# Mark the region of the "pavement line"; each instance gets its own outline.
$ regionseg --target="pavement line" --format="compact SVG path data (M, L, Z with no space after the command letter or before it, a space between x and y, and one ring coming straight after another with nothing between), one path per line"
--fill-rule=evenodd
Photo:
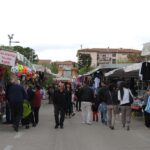
M20 137L24 134L22 132L18 132L14 137L16 139L22 138Z
M12 150L13 146L14 145L8 145L2 150Z

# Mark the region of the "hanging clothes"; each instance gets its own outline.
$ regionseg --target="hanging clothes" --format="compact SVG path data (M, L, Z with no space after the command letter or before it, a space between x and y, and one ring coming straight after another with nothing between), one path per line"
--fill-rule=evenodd
M140 72L142 75L142 80L146 81L150 80L150 63L148 62L143 62L141 68L141 72Z
M95 89L99 88L100 82L100 80L97 76L94 80L94 87Z

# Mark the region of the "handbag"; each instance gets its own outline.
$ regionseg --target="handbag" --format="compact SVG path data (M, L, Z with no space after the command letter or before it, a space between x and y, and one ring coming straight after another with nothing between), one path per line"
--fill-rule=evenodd
M150 96L149 96L145 109L146 112L150 113Z

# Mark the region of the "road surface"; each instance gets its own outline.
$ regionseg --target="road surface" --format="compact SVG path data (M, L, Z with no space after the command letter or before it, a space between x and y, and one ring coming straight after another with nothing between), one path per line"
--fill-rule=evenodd
M115 130L111 130L100 122L95 122L91 125L81 124L81 112L77 112L75 116L70 119L65 119L64 129L54 129L54 125L53 106L46 103L49 103L45 100L40 110L40 121L38 127L32 127L28 129L21 128L18 133L13 130L11 125L0 125L0 150L150 150L150 129L147 129L143 124L143 118L132 119L132 123L131 130L127 131L121 127L120 118L119 116L117 120Z

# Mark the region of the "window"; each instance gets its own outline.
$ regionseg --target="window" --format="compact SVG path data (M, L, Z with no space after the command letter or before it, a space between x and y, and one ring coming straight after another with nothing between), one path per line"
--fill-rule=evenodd
M64 77L69 77L70 79L71 75L71 70L65 70L64 73Z
M106 60L106 55L102 55L102 59L105 60Z
M116 57L116 53L114 53L113 52L112 57Z
M112 59L112 63L115 64L116 64L116 59Z

